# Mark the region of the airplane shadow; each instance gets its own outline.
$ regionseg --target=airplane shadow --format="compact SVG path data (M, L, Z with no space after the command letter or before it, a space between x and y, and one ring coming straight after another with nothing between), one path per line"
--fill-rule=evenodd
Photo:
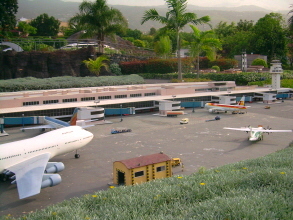
M17 185L11 185L10 181L6 181L4 182L0 182L0 197L3 196L4 192L10 191L14 191L13 190L17 193L10 193L8 194L12 197L16 196L17 197L17 201L8 204L2 205L0 202L0 211L2 211L13 208L26 204L30 203L36 200L34 199L25 199L19 200L18 197L16 186ZM1 200L3 199L2 197Z
M33 202L37 199L21 199L23 200L18 200L14 202L0 206L0 210L2 211L6 210L20 206L22 206L29 203Z
M223 140L219 142L229 142L238 143L238 147L235 148L227 151L224 152L226 153L230 153L235 151L244 150L242 149L253 147L259 145L258 143L259 141L254 142L250 141L246 138L242 138L238 139L235 139L228 141ZM271 144L262 142L262 145L269 145L273 146L275 144Z

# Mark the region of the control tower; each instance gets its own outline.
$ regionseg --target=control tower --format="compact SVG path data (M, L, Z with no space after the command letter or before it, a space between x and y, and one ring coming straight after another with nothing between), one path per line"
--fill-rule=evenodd
M282 65L280 61L278 60L272 60L271 66L270 68L270 72L272 75L272 89L276 90L279 89L280 89L280 74L283 73Z

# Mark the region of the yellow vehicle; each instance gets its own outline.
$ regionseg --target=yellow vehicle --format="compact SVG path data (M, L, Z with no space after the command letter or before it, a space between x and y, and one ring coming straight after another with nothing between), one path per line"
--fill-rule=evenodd
M181 159L179 158L172 158L172 159L171 163L173 167L175 166L179 166L181 163Z
M188 124L189 120L188 118L183 118L180 122L180 124Z

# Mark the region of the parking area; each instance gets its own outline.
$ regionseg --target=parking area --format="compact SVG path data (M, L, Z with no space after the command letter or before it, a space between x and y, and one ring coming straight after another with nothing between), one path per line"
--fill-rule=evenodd
M6 182L0 182L0 215L10 214L17 216L78 196L108 189L108 183L112 183L113 161L127 159L143 155L153 154L162 151L170 157L180 157L184 165L183 173L180 166L173 170L173 175L188 175L197 171L200 167L213 168L242 160L260 157L287 147L293 141L293 133L274 133L269 135L265 134L263 141L253 143L248 141L246 132L226 130L222 127L242 127L250 125L254 127L261 125L275 129L293 129L293 100L289 99L279 103L272 104L270 109L265 109L265 104L259 103L251 103L247 114L219 114L221 120L206 122L206 120L213 119L218 114L212 114L201 108L195 109L194 114L191 109L185 109L186 115L175 117L165 117L155 116L151 113L123 116L124 121L120 122L120 116L105 118L113 123L86 128L95 135L93 141L85 147L79 150L81 157L74 160L74 152L53 158L51 161L61 162L65 163L65 170L61 172L62 182L58 186L42 189L41 193L35 196L19 201L16 186ZM37 135L40 131L32 131L22 132L17 128L9 128L5 131L11 135L4 137L0 137L0 144L31 137ZM131 129L131 132L111 134L111 129ZM189 118L189 124L180 124L181 118Z

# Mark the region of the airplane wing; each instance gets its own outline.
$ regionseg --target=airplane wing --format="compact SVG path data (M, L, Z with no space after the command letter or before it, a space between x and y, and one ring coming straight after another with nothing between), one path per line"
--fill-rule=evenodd
M224 127L223 129L235 130L244 131L250 131L250 128L247 127L243 128L234 128ZM253 130L253 129L252 128L252 130Z
M264 132L268 133L273 132L293 132L293 130L265 130Z
M273 130L265 129L261 130L257 128L252 128L250 129L249 127L239 128L234 128L224 127L223 129L237 130L242 131L252 131L250 130L255 131L259 131L267 133L280 132L293 132L293 130Z
M19 198L21 199L38 194L39 193L40 193L43 175L44 175L44 171L48 162L50 158L50 154L49 153L45 153L29 159L22 162L11 167L7 168L7 170L9 170L16 174L16 181L18 190Z
M53 126L48 124L48 125L35 126L33 127L21 128L21 130L25 130L38 129L47 129L51 128L52 129L57 128Z

